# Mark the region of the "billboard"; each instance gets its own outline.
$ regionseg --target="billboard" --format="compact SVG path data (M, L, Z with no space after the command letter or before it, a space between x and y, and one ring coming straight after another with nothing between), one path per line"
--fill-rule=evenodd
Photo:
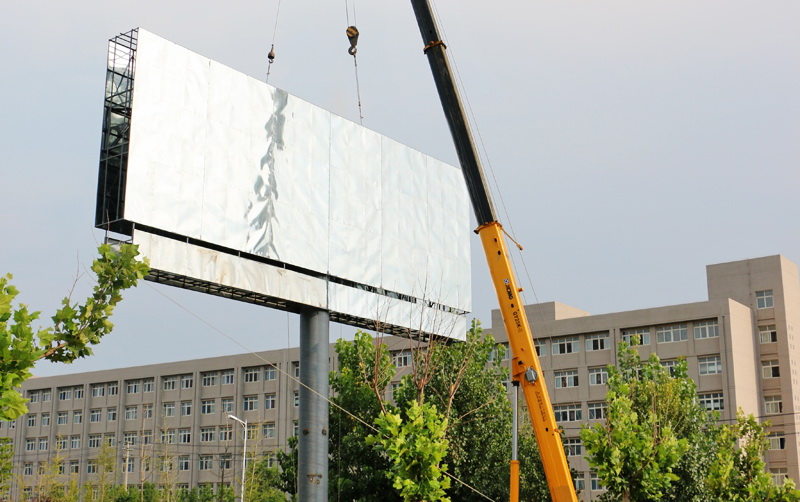
M350 121L138 28L110 40L96 218L96 226L132 237L152 263L151 280L294 311L306 306L330 310L333 320L371 329L380 321L388 332L403 334L411 330L462 337L467 325L463 314L470 310L469 203L461 171Z

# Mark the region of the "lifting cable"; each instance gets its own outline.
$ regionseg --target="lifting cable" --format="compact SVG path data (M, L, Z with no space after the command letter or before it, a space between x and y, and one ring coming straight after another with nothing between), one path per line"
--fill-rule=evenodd
M275 58L275 54L274 50L278 24L281 0L278 0L275 18L275 23L273 31L273 36L270 50L267 57L268 59L268 67L266 76L265 83L268 83L272 65Z
M359 113L359 123L363 126L363 116L361 100L360 87L358 72L357 57L357 44L359 35L359 31L356 27L357 22L355 0L353 0L353 24L350 23L350 10L348 4L348 0L345 0L345 8L348 27L346 33L350 46L347 52L353 57L357 95L357 102Z

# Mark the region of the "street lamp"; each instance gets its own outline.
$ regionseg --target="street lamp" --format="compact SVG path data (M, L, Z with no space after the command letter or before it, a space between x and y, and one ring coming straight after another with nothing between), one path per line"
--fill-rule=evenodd
M240 501L244 502L245 479L246 461L246 452L247 430L247 421L230 414L226 417L239 423L243 428L243 452L242 469L241 490Z

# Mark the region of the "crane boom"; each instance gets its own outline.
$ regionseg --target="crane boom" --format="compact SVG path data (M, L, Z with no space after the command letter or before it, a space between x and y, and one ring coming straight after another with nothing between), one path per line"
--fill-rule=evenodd
M540 364L534 347L532 334L523 305L519 297L519 289L513 272L502 226L497 220L480 161L442 40L428 0L411 0L425 46L424 50L430 65L440 99L455 145L474 211L479 225L476 231L481 239L512 352L511 376L522 387L538 445L552 499L556 502L577 502L577 497Z

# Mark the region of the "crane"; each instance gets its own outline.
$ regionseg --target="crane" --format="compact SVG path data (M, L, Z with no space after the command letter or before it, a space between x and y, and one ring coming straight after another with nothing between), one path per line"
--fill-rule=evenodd
M552 499L556 502L577 501L576 493L540 364L534 347L532 333L519 293L521 292L513 272L502 225L497 220L478 154L451 69L446 50L428 0L411 0L424 45L424 50L430 65L440 99L455 145L478 225L475 231L480 237L488 264L493 285L499 301L500 309L512 352L511 376L522 388L538 445Z

